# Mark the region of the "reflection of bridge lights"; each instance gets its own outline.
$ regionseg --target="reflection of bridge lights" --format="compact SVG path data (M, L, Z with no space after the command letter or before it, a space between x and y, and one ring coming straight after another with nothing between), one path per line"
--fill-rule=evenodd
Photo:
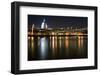
M78 36L78 40L79 39L82 37Z
M80 49L83 45L83 36L78 36L78 46Z
M52 48L54 48L54 37L52 37Z
M57 48L57 38L56 36L55 43L55 48Z
M78 42L78 46L80 49L81 45L81 42L79 37Z
M57 36L56 35L55 40L57 40Z
M61 39L61 36L58 38Z
M45 49L46 43L45 45L46 41L45 43L45 38L41 38L41 51L43 52Z
M38 41L40 38L41 37L38 37Z
M64 37L67 39L68 39L68 36Z
M34 48L34 41L31 41L31 47L33 51Z
M40 52L41 56L41 59L44 59L46 57L46 53L48 46L48 44L46 38L41 38L40 41L40 46L41 54Z
M52 48L55 48L57 47L57 37L54 37L53 35L52 40ZM53 49L53 50L54 50L55 49Z
M52 38L54 41L54 36Z
M61 49L61 42L62 42L60 38L59 42L59 46Z
M51 41L51 36L50 39Z
M31 40L35 39L33 38L35 37L31 37Z
M69 41L67 36L66 39L65 43L67 48L68 48L69 44Z

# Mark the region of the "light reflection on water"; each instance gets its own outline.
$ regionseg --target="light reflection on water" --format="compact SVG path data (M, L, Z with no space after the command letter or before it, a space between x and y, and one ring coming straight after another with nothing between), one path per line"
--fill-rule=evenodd
M53 37L31 37L29 38L28 36L28 60L46 60L61 59L72 59L85 58L89 57L86 55L88 55L87 46L87 36L58 36L60 37L55 36Z

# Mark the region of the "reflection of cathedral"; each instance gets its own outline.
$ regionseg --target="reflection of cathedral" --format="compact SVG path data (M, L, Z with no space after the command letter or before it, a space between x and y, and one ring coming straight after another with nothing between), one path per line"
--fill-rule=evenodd
M47 24L45 23L45 19L44 19L41 25L41 29L47 29Z

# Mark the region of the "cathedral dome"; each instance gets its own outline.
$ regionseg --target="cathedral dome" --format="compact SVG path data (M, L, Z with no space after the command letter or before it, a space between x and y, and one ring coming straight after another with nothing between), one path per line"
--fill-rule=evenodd
M41 25L41 29L47 29L47 24L45 23L45 19L44 19Z

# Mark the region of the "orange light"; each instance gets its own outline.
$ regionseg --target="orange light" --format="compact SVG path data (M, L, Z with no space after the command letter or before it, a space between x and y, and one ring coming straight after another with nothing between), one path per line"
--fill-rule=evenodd
M69 35L68 31L67 33L66 31L66 35Z
M53 33L52 31L52 35L55 35L54 31Z
M66 42L65 42L67 49L69 45L69 41L67 36L66 38Z

